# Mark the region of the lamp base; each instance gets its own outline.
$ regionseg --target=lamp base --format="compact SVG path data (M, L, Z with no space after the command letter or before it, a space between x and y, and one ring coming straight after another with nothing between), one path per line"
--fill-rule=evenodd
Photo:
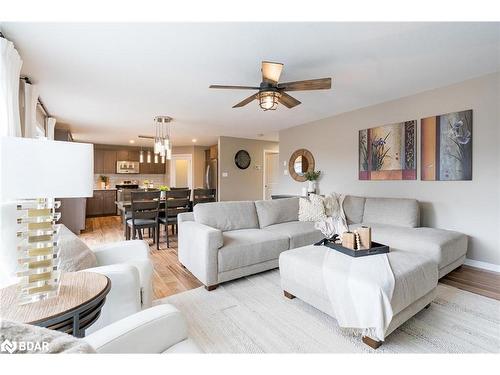
M55 224L60 218L60 214L54 211L61 203L48 198L39 198L28 200L19 201L17 205L18 216L17 221L18 227L17 236L19 240L17 249L18 257L18 269L17 274L19 278L18 287L18 304L26 304L57 296L59 289L60 282L58 237L60 225Z

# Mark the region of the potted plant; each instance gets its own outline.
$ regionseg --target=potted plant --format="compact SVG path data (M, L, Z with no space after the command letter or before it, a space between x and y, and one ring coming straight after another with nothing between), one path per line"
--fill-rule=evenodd
M101 175L99 176L100 186L101 184L100 188L102 189L106 189L108 185L109 181L109 177L107 176Z
M316 171L312 170L314 171L307 171L304 175L304 176L308 182L308 187L307 189L308 193L315 193L316 191L316 182L320 176L321 175L321 171Z
M161 194L160 197L161 199L165 199L166 197L166 191L170 191L170 188L169 187L165 185L161 185L159 188Z

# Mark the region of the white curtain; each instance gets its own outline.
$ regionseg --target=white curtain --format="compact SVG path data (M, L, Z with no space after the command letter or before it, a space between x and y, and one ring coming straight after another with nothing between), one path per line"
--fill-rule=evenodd
M0 38L0 135L5 136L22 136L19 112L19 80L22 63L20 56L14 47L13 43L4 38Z
M36 117L38 101L39 94L38 91L38 86L24 82L23 83L23 105L20 107L23 112L23 126L22 124L23 132L23 136L27 138L38 138L37 127L37 122Z
M48 117L47 120L47 133L46 135L48 140L54 140L54 134L55 130L56 120L54 117Z

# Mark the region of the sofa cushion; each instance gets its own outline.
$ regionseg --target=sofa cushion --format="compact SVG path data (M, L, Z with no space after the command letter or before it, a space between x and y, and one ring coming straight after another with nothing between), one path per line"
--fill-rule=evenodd
M414 199L390 198L367 198L364 207L363 222L368 223L388 224L391 225L407 227L418 227L420 224L419 207L418 202Z
M372 227L372 240L381 243L388 245L392 248L428 255L439 265L439 270L464 256L467 251L467 236L458 232L432 228L425 227L411 228L383 224L363 223L363 225ZM349 225L350 231L362 225L360 224Z
M323 234L318 230L314 229L314 222L307 222L294 221L272 225L265 228L264 230L283 235L288 237L290 241L289 249L291 249L304 246L313 244L319 241L324 238Z
M363 222L363 215L366 198L348 195L344 198L343 206L346 218L348 224L359 223Z
M258 217L260 228L264 228L270 225L294 221L298 221L299 203L299 198L292 197L294 198L288 198L273 200L266 200L256 201L255 205Z
M220 202L202 203L195 205L193 211L195 221L202 224L224 231L244 229L258 228L259 224L255 205L253 201L229 201L227 202Z
M257 229L243 229L241 230L227 231L223 233L224 246L219 249L218 256L218 273L223 272L279 258L279 254L289 248L289 240L287 236L269 231Z

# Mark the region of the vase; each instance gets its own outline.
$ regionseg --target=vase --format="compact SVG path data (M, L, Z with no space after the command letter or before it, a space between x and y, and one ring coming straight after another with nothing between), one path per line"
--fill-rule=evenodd
M308 193L315 193L316 189L316 181L308 181L308 187L307 189Z
M160 199L165 199L166 197L166 191L160 191Z

